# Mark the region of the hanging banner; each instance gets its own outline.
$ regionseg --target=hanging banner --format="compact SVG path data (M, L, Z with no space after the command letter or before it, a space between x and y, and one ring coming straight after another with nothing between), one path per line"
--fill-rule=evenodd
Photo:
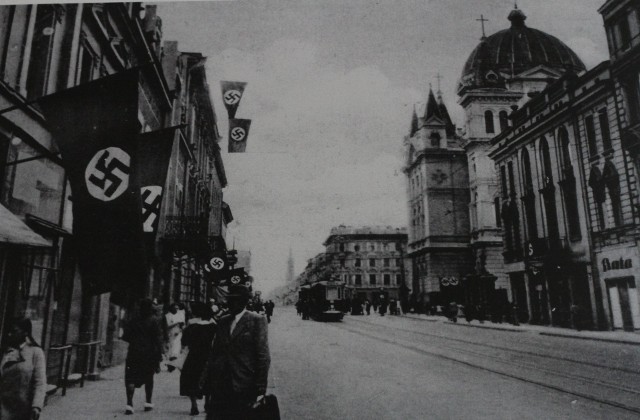
M61 153L62 161L71 186L73 211L73 233L84 290L92 294L115 292L116 300L142 296L147 278L147 268L144 249L139 178L136 172L139 166L138 145L138 69L122 72L43 97L38 102Z
M222 95L223 101L228 113L228 118L231 119L235 118L236 112L243 95L247 82L221 81Z
M229 119L229 132L228 139L229 137L228 152L231 153L240 153L245 152L246 148L247 140L249 134L249 130L251 125L251 120L247 119Z
M141 134L138 141L140 161L139 182L141 188L142 214L143 230L150 238L152 243L155 237L160 216L160 212L165 184L175 136L175 132L178 127L172 127L156 131Z

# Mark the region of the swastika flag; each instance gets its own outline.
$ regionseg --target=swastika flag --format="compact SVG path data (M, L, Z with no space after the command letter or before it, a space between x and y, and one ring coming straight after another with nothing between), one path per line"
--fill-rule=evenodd
M175 134L177 126L156 131L141 134L138 141L140 161L139 174L139 185L141 186L142 216L143 230L148 237L148 242L153 243L159 220L163 195Z
M221 81L222 97L225 106L227 110L229 119L235 118L236 112L243 95L247 82Z
M228 153L238 153L245 152L249 131L251 124L251 120L247 119L230 119L229 122L228 147Z
M42 97L38 102L61 153L62 161L71 186L73 218L73 236L84 290L94 294L112 292L112 299L117 303L124 303L143 295L147 276L143 237L140 189L138 182L138 93L139 69L132 69Z

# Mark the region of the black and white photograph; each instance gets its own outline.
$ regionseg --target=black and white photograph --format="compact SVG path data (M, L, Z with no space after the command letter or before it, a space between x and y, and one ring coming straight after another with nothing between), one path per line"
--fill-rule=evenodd
M444 420L639 419L640 407L640 0L236 0L76 3L51 0L0 0L0 420L175 419L232 420Z

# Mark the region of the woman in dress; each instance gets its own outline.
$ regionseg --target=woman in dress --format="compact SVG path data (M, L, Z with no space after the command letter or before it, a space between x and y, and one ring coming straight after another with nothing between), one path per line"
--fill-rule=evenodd
M183 348L188 348L188 353L183 366L180 378L180 395L189 397L191 401L191 415L198 415L199 412L197 404L197 400L202 398L203 394L200 384L201 375L205 367L216 329L216 325L212 320L210 307L202 303L195 303L192 307L193 316L197 320L192 323L183 331L182 338L182 344Z
M154 383L154 374L159 372L160 361L162 360L162 331L160 322L154 314L152 302L148 299L142 299L139 304L139 314L128 322L124 329L123 340L129 343L125 369L125 382L127 402L125 414L134 414L133 399L135 389L145 385L146 402L144 406L145 411L153 410L152 398Z
M0 363L0 420L35 420L39 419L45 398L46 386L46 366L44 352L32 337L32 325L29 319L22 318L15 320L9 326L7 338L8 347L5 352Z
M181 335L186 322L185 317L185 311L180 309L177 303L173 303L170 307L169 311L165 314L165 322L168 340L167 360L168 358L167 366L169 371L173 371L175 369L174 362L180 357L181 349Z

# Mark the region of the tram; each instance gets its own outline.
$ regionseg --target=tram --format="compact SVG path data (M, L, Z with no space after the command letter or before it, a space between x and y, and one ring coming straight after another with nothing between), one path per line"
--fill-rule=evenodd
M342 311L344 303L344 289L345 283L340 281L319 281L310 285L308 292L310 307L310 316L317 321L325 321L334 322L341 321L344 315Z

